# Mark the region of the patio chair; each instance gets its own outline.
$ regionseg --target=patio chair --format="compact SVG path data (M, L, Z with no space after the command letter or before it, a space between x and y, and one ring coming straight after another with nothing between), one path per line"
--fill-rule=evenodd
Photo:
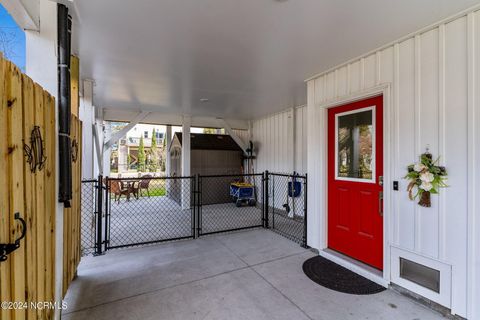
M130 200L130 196L131 190L128 188L124 188L118 181L114 180L110 181L109 180L110 186L109 185L110 192L114 194L114 200L118 202L120 202L120 199L122 195L125 195L128 201Z
M152 176L153 175L144 175L138 184L135 191L137 195L142 196L142 190L146 190L148 198L149 196L150 198L149 191L149 186Z

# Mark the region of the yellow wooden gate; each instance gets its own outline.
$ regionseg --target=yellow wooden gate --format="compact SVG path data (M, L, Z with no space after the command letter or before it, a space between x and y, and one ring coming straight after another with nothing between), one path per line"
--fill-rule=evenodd
M9 255L6 261L0 262L0 300L3 304L0 310L1 319L51 319L54 312L53 308L36 307L29 303L54 302L55 278L55 210L56 206L55 189L55 165L56 161L55 148L55 102L53 97L20 71L15 65L8 61L0 58L0 243L13 243L23 232L21 223L15 217L15 212L26 221L26 235L20 242L20 247ZM26 155L30 154L34 159L38 154L32 154L32 132L37 125L43 144L44 163L37 166L33 170Z

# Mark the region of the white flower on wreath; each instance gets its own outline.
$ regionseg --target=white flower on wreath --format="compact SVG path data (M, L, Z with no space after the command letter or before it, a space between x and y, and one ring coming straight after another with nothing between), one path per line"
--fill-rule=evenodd
M420 180L423 182L429 182L429 183L433 181L435 177L433 176L435 175L429 172L425 172L420 175Z
M423 181L421 185L420 184L420 188L424 190L425 191L429 191L431 190L433 186L431 182L429 182Z
M421 163L417 163L414 165L414 169L416 172L420 172L424 170L425 168L426 170L426 166Z

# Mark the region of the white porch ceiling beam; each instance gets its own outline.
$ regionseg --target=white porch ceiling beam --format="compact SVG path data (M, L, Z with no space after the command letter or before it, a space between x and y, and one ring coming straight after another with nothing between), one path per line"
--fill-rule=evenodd
M147 112L143 111L138 114L134 119L130 121L128 125L123 128L119 131L112 135L110 139L104 143L104 150L108 150L114 144L124 136L126 135L129 130L130 130L136 125L146 118L150 113L151 112Z
M248 154L247 150L248 148L247 144L238 136L236 134L233 130L232 128L226 120L222 119L220 119L220 121L225 130L240 147L246 155L247 154Z
M182 126L183 124L183 115L156 111L152 110L143 110L151 112L147 119L142 123L151 124L163 125ZM138 114L139 110L133 110L117 108L104 108L104 121L128 122ZM220 128L224 126L219 124L218 117L208 116L191 116L191 127L216 128ZM233 119L225 118L234 130L249 130L248 120L238 119Z
M40 25L39 16L40 12L39 1L31 0L0 0L0 2L13 18L20 27L25 30L39 31Z
M99 174L103 175L103 145L101 144L100 137L100 132L102 132L102 125L100 122L96 121L96 122L92 124L93 135L95 144L96 152L96 157L99 173Z

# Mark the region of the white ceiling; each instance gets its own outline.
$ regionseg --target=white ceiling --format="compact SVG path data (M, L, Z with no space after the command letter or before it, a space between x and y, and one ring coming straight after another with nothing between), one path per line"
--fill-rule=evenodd
M478 3L478 0L137 0L133 1L107 0L75 0L78 18L77 29L82 78L95 79L94 104L100 107L158 111L173 114L184 114L243 119L249 119L306 103L306 88L303 80L308 77ZM201 103L200 98L208 98L209 102Z

